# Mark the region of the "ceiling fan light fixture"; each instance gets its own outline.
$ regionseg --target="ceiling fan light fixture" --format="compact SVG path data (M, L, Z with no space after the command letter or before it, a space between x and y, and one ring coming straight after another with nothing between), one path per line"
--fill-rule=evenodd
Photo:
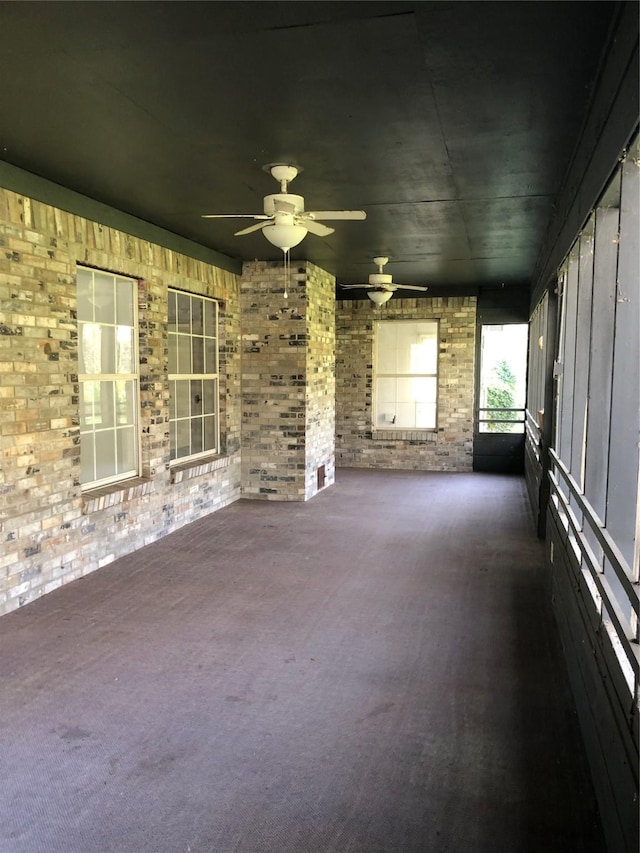
M379 306L386 303L393 295L392 291L370 290L367 294L370 300Z
M307 233L307 229L304 226L292 224L278 224L263 225L262 231L267 240L273 245L284 251L287 251L296 246L303 240Z

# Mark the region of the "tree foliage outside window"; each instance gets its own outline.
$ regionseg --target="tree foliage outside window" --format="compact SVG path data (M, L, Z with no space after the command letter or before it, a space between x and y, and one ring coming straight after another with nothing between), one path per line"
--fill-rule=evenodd
M492 383L487 389L487 409L507 410L515 408L515 396L516 376L506 360L499 360L493 369L491 379ZM513 419L514 415L513 411L495 411L491 413L492 419L486 423L487 432L505 432L505 425L498 422Z

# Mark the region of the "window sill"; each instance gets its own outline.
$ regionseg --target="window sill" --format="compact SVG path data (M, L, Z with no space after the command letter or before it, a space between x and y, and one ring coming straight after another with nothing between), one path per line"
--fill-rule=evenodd
M428 443L435 443L437 440L437 429L422 429L416 430L394 429L373 429L372 434L372 440L395 441L416 441Z
M140 477L89 490L82 493L82 514L88 514L108 508L143 496L151 492L153 488L153 480Z
M170 469L171 475L171 484L177 484L189 480L196 477L205 475L228 466L230 459L226 456L216 456L179 463L172 465Z

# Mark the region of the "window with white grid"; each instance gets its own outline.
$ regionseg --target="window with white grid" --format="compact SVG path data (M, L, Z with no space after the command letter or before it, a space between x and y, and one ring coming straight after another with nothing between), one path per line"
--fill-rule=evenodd
M218 304L215 300L208 298L170 289L168 295L168 339L170 406L170 454L172 462L178 462L219 452Z
M424 429L435 430L437 425L438 348L438 321L417 321L376 321L374 328L375 353L374 364L374 429L389 430L409 430Z
M81 480L83 489L92 488L136 476L139 472L139 451L138 428L139 394L136 300L137 284L135 280L107 272L77 267L77 303L79 354Z

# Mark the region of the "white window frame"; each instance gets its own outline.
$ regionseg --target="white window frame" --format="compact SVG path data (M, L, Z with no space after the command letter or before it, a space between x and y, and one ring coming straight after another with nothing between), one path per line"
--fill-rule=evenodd
M139 412L140 408L138 339L137 280L122 275L77 265L77 298L80 405L81 489L85 491L139 477L140 457ZM101 359L99 369L81 371L82 367L89 367L91 353L83 351L83 338L91 335L91 326L95 333L113 330L114 350L112 371L104 371L102 346L100 352ZM87 400L92 383L100 383L100 393L110 389L112 412L112 423L101 428L99 419L102 410ZM100 302L95 293L96 286L105 287L109 279L113 289L114 303L113 316L108 319L100 315ZM130 371L118 370L117 337L129 328ZM121 411L128 412L128 420L118 422L117 386L123 383L129 386L129 398ZM100 464L98 439L103 449L110 443L113 451L110 461L111 472L104 476L98 474ZM130 289L130 301L125 307L131 322L123 322L122 316L118 318L118 295L126 288ZM91 450L92 477L85 477L89 446ZM86 303L82 303L81 288L88 287L92 295ZM123 439L129 433L127 456L123 448ZM104 411L110 407L105 403Z
M220 415L219 362L220 347L219 334L219 301L213 298L174 288L168 288L168 300L175 300L173 313L169 305L167 333L169 356L169 374L170 414L169 418L170 440L170 465L174 466L220 454ZM213 307L214 335L208 334L210 330L203 320L202 332L194 331L194 304L198 302L203 306L202 317L206 316L204 309L205 303ZM180 298L189 300L189 331L179 329L178 302ZM180 453L180 425L189 424L189 453ZM196 420L200 421L202 447L194 451L194 437L193 430ZM209 364L206 354L206 341L215 341L214 365ZM195 348L201 349L203 356L202 370L194 370ZM182 361L185 352L184 341L189 338L189 370L185 370ZM188 405L184 393L180 397L178 383L189 383ZM205 430L205 421L213 424L213 432ZM206 388L204 383L212 383L212 387ZM202 393L196 393L199 384ZM176 411L179 405L183 413ZM189 409L185 414L185 404ZM182 338L183 348L179 347ZM184 439L184 425L182 434Z
M374 432L384 431L433 433L438 430L439 400L439 321L435 319L400 319L398 320L380 320L374 322L373 392L372 397L372 427ZM381 372L379 368L379 350L380 328L392 325L425 325L432 326L435 330L436 352L436 367L435 372L414 373ZM378 423L378 401L379 393L378 388L379 380L391 379L396 382L407 379L413 380L428 379L435 379L435 401L427 401L434 406L435 413L433 426L410 426L398 423L394 420ZM390 411L389 416L394 417L395 413Z

